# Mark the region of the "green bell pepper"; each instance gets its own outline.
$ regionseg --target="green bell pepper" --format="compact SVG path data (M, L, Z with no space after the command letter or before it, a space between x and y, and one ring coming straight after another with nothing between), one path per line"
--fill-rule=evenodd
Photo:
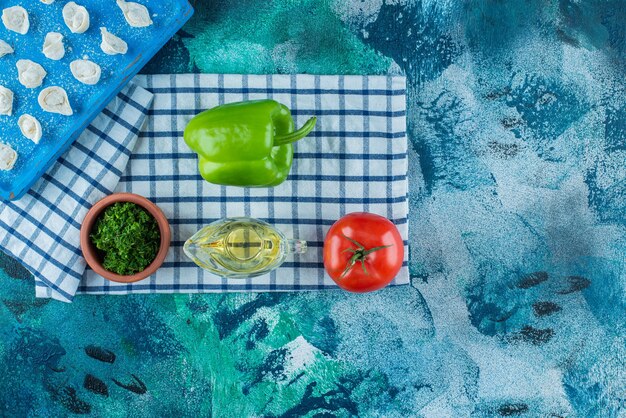
M258 100L221 105L198 114L187 125L184 132L184 140L189 147L198 154L200 175L208 182L221 185L230 185L246 187L271 187L282 183L288 176L293 160L293 143L309 134L315 126L316 117L310 119L296 132L289 108L273 100Z

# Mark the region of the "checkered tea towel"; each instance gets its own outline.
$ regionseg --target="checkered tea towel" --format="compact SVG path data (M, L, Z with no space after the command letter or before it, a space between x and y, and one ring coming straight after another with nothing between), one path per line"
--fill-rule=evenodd
M135 143L141 126L144 122L152 99L152 94L134 84L128 84L91 124L71 147L43 176L22 199L12 202L0 202L0 249L19 260L35 277L37 297L50 297L67 302L71 301L77 289L85 268L79 244L79 232L81 221L92 204L111 193L118 183Z
M289 291L334 288L334 283L325 273L322 262L322 249L325 233L338 218L350 212L363 211L378 213L392 220L398 227L405 241L405 257L407 257L407 152L405 78L401 77L371 76L253 75L188 75L137 76L134 81L155 95L149 117L116 191L137 193L155 202L169 219L172 230L172 245L164 264L153 277L131 284L121 284L107 281L87 269L78 292L112 294L247 291ZM196 156L183 142L183 130L190 119L199 112L223 103L270 98L289 106L298 127L314 114L319 119L312 134L296 143L293 167L287 181L274 188L221 187L207 183L199 176ZM220 218L246 216L265 220L284 232L285 236L308 241L308 253L290 256L280 268L269 274L251 279L224 279L198 268L183 252L183 243L200 228ZM407 261L393 284L408 283Z

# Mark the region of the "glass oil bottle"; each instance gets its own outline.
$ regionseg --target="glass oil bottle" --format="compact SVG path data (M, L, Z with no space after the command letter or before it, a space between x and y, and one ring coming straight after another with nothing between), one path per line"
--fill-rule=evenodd
M280 266L288 255L294 253L304 253L307 248L306 241L287 239L281 232L265 222L250 218L240 217L238 218L225 218L212 223L203 228L186 241L184 245L184 253L199 266L219 276L231 278L244 278L253 277L265 274Z

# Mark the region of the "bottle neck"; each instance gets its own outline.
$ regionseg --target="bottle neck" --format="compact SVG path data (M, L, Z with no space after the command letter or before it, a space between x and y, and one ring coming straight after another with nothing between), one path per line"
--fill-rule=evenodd
M289 254L293 253L298 254L305 253L307 250L307 242L302 240L298 240L288 239L290 240L286 240L286 253Z

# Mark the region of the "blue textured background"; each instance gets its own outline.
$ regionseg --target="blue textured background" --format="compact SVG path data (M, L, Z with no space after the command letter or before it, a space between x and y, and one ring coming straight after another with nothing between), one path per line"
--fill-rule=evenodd
M622 1L456 1L310 0L257 1L197 1L195 17L146 68L145 72L326 73L405 73L409 80L411 285L366 295L340 293L79 297L70 305L34 299L32 278L11 259L1 257L0 288L0 411L11 416L54 416L86 412L98 416L386 416L547 416L614 417L626 415L626 48L626 3Z

